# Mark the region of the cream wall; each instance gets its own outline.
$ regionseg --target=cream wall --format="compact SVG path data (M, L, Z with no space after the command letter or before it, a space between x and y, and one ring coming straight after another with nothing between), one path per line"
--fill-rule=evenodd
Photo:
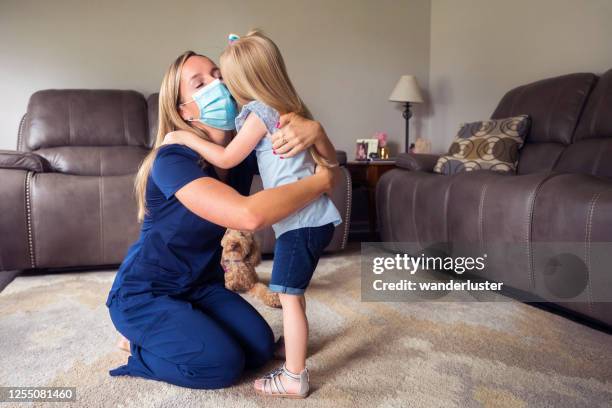
M15 149L19 119L25 111L29 95L36 90L48 88L105 88L134 89L147 95L157 91L164 70L175 57L186 49L192 49L216 58L224 46L228 32L244 33L252 27L260 27L276 41L284 55L291 75L298 90L317 118L323 122L337 148L353 153L355 139L371 136L374 131L387 131L394 142L403 140L403 121L400 110L386 99L401 74L414 73L424 88L428 82L429 62L430 0L320 0L216 1L200 0L178 1L135 1L1 0L0 8L0 149ZM424 121L415 120L413 134L422 131Z
M297 88L316 116L324 123L337 147L352 154L355 140L381 130L389 133L395 149L403 149L404 125L399 106L386 100L400 74L412 73L417 76L429 104L417 105L412 122L411 137L422 135L431 139L434 152L444 151L450 143L459 123L488 117L505 91L515 86L550 76L580 71L601 73L612 66L612 0L357 0L179 1L109 0L105 2L4 0L0 6L0 149L15 148L18 123L31 93L43 88L109 88L134 89L147 95L157 90L164 69L175 56L188 48L216 57L222 51L228 31L246 32L251 27L261 27L279 44Z
M612 68L612 0L432 0L431 15L431 32L430 89L432 102L432 119L427 133L432 140L433 150L439 152L447 149L461 121L479 120L489 117L499 100L507 90L519 85L544 78L579 71L600 73Z

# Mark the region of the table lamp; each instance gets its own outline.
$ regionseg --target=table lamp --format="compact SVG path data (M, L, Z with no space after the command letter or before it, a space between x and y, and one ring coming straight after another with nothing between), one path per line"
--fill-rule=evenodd
M405 109L403 113L406 122L405 141L405 146L406 152L409 152L412 146L409 142L409 120L412 115L410 108L412 103L422 103L423 99L416 79L414 75L402 75L397 83L388 100L395 102L401 102L405 104Z

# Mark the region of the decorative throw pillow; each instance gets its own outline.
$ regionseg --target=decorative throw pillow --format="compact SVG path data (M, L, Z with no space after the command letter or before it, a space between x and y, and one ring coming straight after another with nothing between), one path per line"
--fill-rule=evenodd
M463 171L484 170L503 172L516 172L518 161L518 153L523 144L529 129L530 119L528 115L521 115L513 117L461 124L456 138L450 147L448 154L440 157L434 168L434 172L447 175L455 174Z

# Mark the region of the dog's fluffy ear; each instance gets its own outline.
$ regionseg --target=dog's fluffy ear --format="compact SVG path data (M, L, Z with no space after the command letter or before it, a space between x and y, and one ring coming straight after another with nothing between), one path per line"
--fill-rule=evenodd
M259 242L255 239L255 235L252 233L250 233L250 245L249 252L247 256L247 260L252 266L256 266L260 264L261 260L261 252Z
M227 234L229 231L230 230L225 230L225 234L223 234L223 238L221 238L221 245L224 249L226 244L227 246Z
M223 237L221 241L221 245L224 249L226 247L227 243L230 238L231 232L233 230L227 229L226 230Z
M236 237L236 242L239 242L243 259L246 260L248 259L250 248L250 240L251 242L249 235L252 233L239 231Z

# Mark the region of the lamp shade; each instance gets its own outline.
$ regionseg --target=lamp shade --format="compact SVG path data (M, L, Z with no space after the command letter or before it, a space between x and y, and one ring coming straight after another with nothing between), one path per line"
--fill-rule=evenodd
M400 78L392 92L389 98L390 101L401 102L422 103L423 99L416 79L414 75L404 75L400 77Z

